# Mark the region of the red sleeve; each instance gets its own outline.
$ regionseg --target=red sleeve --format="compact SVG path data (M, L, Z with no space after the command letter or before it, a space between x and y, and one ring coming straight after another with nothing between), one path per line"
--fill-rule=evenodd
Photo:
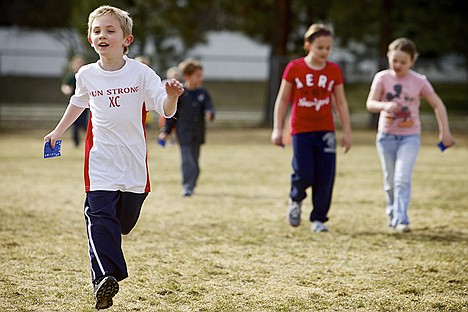
M291 83L295 82L294 81L294 76L295 78L294 71L294 67L293 69L294 62L292 61L290 62L289 62L285 69L283 73L282 78Z
M339 85L344 83L344 79L342 70L340 66L338 64L334 63L336 70L336 74L335 81L336 81L335 85Z

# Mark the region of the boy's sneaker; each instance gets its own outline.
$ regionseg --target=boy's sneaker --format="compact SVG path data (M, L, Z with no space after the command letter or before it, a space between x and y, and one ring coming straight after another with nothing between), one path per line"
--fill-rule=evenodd
M300 225L301 221L301 208L302 202L294 201L290 199L289 203L289 207L288 220L290 225L294 227L296 227Z
M119 285L116 279L112 276L105 276L95 282L94 287L94 296L96 303L95 308L98 310L103 309L107 309L113 305L113 297L118 293L119 289Z
M328 230L328 229L322 222L318 221L313 221L311 226L311 230L314 232L327 232Z

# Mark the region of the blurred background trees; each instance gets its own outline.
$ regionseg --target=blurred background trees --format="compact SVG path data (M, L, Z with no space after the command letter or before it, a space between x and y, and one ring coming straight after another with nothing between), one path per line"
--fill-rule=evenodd
M181 39L184 51L204 40L206 32L210 30L239 30L254 39L272 45L272 55L277 54L291 56L302 54L302 37L305 30L311 23L318 21L326 22L334 26L336 34L343 46L353 41L365 44L369 54L376 53L384 55L389 41L399 36L407 36L416 42L422 57L438 58L449 53L456 53L466 57L468 53L467 26L463 0L357 0L353 1L339 0L320 1L300 0L178 0L171 1L160 0L113 0L105 2L129 10L135 21L134 32L141 54L150 35L156 38L156 47L161 57L174 52L169 41L174 38ZM85 34L88 14L104 2L96 0L73 0L69 1L53 0L0 0L1 13L0 25L14 25L38 28L75 27Z
M388 44L396 37L407 36L416 42L421 58L430 58L434 63L448 55L455 55L461 58L460 66L467 68L468 51L467 26L463 0L356 0L352 1L340 0L317 1L303 0L178 0L172 1L160 0L110 0L105 3L127 9L134 18L134 33L136 40L132 48L134 54L143 54L149 43L155 48L151 56L159 68L163 69L184 57L184 53L197 44L204 41L207 31L226 30L239 31L260 42L268 44L271 48L268 98L265 107L265 122L270 123L275 94L279 85L283 68L291 58L303 56L303 34L309 25L318 21L330 24L334 27L338 44L360 58L378 58L380 67L386 67L385 56ZM35 28L49 28L66 27L78 29L85 41L88 14L104 2L95 0L73 0L69 1L53 0L0 0L1 15L0 25L14 25Z

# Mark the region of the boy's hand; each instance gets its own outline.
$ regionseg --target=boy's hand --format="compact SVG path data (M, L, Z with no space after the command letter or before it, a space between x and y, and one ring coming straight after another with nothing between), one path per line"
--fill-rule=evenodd
M50 142L51 149L52 148L54 148L56 141L60 139L61 135L57 134L55 129L54 131L53 131L44 137L44 142Z
M167 134L163 132L161 132L158 137L157 143L162 147L165 147L167 139Z
M163 132L161 132L158 137L158 139L166 141L167 139L167 134Z
M183 86L180 82L173 78L170 81L165 84L165 86L166 92L169 97L178 97L183 94L184 90Z
M214 116L213 112L209 111L207 111L206 110L205 115L206 120L211 121L213 120Z

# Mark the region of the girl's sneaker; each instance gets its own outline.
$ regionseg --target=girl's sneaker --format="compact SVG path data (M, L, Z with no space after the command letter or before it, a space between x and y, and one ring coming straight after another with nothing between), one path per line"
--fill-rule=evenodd
M297 201L294 201L290 199L289 201L289 205L288 220L290 225L294 227L296 227L300 225L301 221L301 207L302 203Z
M401 233L410 232L411 230L408 224L397 224L394 228L395 231Z
M328 229L322 222L318 221L313 221L311 226L311 230L314 232L327 232L328 230Z

